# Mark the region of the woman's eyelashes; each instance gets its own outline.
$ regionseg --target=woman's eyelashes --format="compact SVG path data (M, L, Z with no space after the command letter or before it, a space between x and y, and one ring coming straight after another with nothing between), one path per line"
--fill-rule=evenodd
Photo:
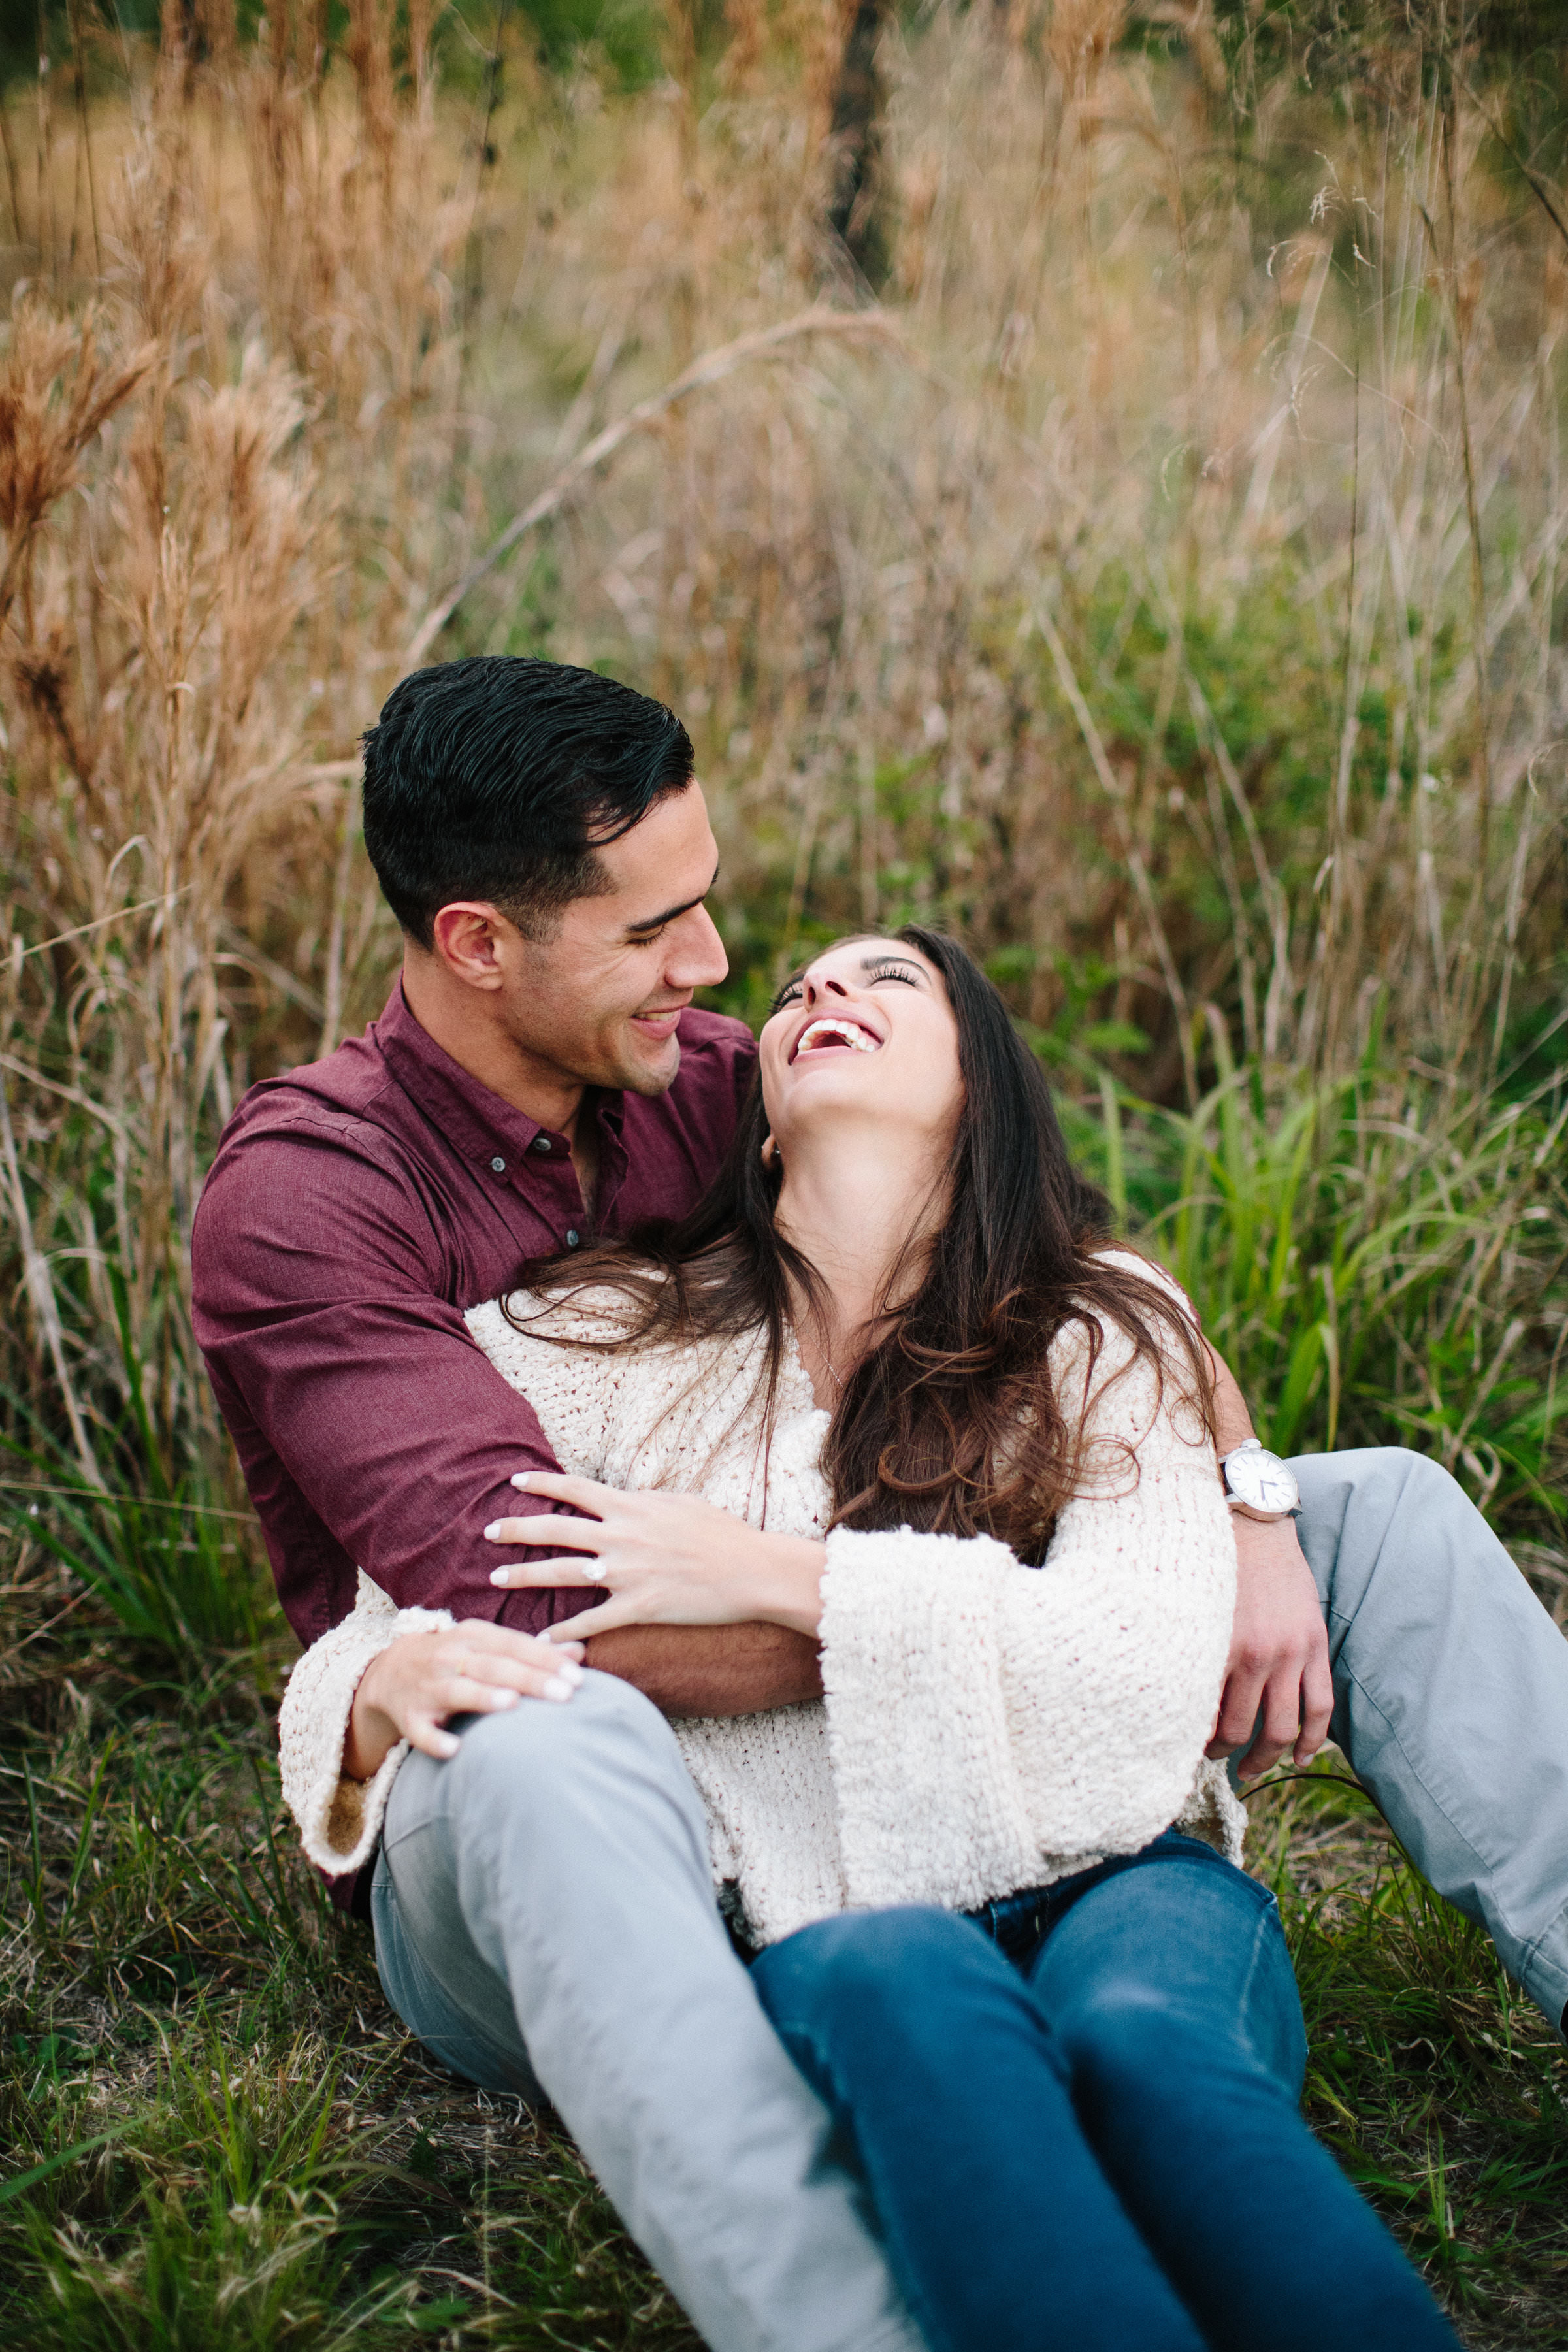
M874 965L862 975L871 985L884 980L896 981L910 986L921 986L921 975L909 965L889 961ZM770 1017L802 1001L804 992L802 979L787 982L773 1001L770 1010Z

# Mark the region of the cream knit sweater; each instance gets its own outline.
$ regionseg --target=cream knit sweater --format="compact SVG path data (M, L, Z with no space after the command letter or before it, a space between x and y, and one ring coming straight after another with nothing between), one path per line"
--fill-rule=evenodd
M1089 1386L1082 1334L1069 1329L1054 1346L1051 1370L1065 1409L1082 1399L1090 1444L1085 1490L1063 1508L1043 1568L1023 1567L994 1539L839 1529L827 1536L821 1630L824 1701L744 1717L681 1721L673 1727L707 1811L715 1880L736 1883L752 1936L763 1944L845 1907L921 1902L964 1909L1137 1849L1174 1822L1238 1859L1245 1818L1220 1768L1203 1759L1222 1682L1234 1604L1236 1546L1210 1444L1180 1408L1157 1403L1155 1377L1112 1325ZM614 1340L624 1328L625 1303L609 1290L563 1302L520 1294L511 1304L537 1319L521 1333L490 1303L467 1318L475 1339L509 1382L528 1396L563 1469L615 1486L693 1490L755 1525L808 1537L832 1516L818 1462L828 1421L791 1345L767 1444L757 1387L763 1341L618 1346L608 1354L552 1344L545 1332ZM292 1674L280 1717L283 1789L312 1862L334 1874L370 1858L403 1746L366 1785L342 1777L342 1751L355 1686L374 1654L402 1633L450 1623L447 1612L399 1611L362 1574L355 1611L307 1651Z

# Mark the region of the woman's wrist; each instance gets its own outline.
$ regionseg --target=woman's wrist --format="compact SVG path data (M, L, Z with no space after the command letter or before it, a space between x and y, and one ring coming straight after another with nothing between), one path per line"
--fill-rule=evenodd
M827 1562L826 1545L817 1540L761 1532L759 1539L766 1548L760 1619L815 1639L818 1636L822 1609L821 1580Z
M343 1777L363 1782L373 1779L402 1735L395 1719L377 1701L375 1694L383 1679L379 1671L389 1652L384 1650L370 1661L355 1689L344 1738L342 1767Z

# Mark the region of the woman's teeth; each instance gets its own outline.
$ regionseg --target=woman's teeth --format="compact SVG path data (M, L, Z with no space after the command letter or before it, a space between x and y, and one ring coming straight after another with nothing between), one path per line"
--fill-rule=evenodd
M824 1019L812 1022L803 1034L796 1047L797 1056L817 1043L829 1040L867 1054L878 1050L878 1041L857 1024L838 1020Z

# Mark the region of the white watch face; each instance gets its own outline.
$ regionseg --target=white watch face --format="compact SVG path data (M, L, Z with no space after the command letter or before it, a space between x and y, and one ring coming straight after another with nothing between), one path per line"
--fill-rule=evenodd
M1300 1495L1294 1476L1277 1456L1260 1448L1237 1452L1226 1458L1226 1472L1229 1490L1238 1502L1254 1510L1282 1515L1297 1507Z

